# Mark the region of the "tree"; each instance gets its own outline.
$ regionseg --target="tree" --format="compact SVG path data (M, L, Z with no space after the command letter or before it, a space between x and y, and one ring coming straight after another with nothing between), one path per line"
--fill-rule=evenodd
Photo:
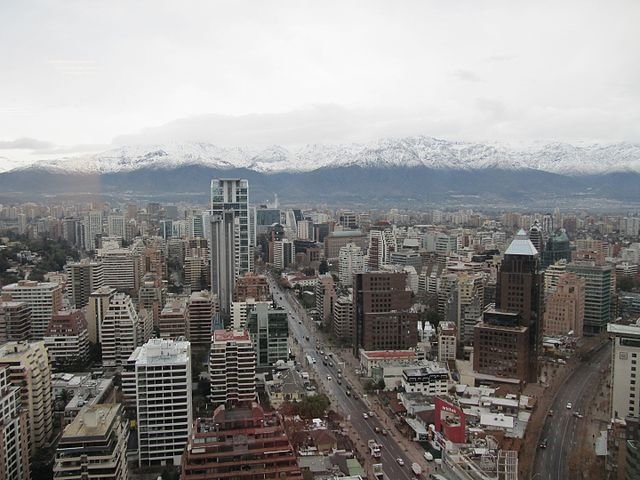
M309 419L325 416L324 415L330 404L329 398L323 394L304 397L298 404L299 413L302 418Z
M376 381L375 383L372 379L368 379L365 383L363 387L365 391L365 392L370 393L376 390Z

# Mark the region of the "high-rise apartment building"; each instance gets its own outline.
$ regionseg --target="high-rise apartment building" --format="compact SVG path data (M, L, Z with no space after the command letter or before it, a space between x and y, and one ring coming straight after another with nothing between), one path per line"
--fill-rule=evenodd
M187 305L188 297L171 295L168 299L159 316L158 323L159 332L161 338L168 338L187 337L189 330L189 319Z
M20 341L29 340L31 335L31 310L29 306L26 302L2 301L0 298L0 344L10 341Z
M88 303L90 294L104 285L104 276L102 263L98 261L82 260L84 261L69 263L65 266L68 280L67 284L70 291L70 300L72 308L84 308Z
M640 418L640 385L637 377L640 358L640 324L637 322L630 325L625 325L610 323L607 327L607 331L613 338L611 377L611 418L625 419L627 416Z
M456 326L454 322L441 322L438 326L438 362L444 362L456 359L457 351L457 341Z
M271 246L273 253L273 266L278 269L284 269L295 264L295 246L293 242L285 238L286 239L272 241L270 246Z
M256 396L256 382L255 378L256 366L256 354L248 330L215 330L213 335L209 363L210 384L211 392L211 401L215 406L229 402L236 404L240 402L254 400Z
M188 308L189 328L188 338L193 347L208 346L211 342L212 328L214 315L218 312L217 298L207 290L197 292L193 292L189 298L187 308Z
M209 480L220 480L230 478L238 480L273 479L302 480L302 474L297 464L296 456L277 413L273 412L267 413L256 403L250 403L229 408L222 405L217 408L211 418L198 418L194 423L182 461L182 480L197 480L205 478Z
M160 312L165 304L167 292L166 293L166 288L163 284L161 278L155 274L151 273L147 273L143 278L141 285L138 291L138 305L140 309L144 309L151 313L153 321L153 325L157 327L160 314Z
M123 414L122 404L115 403L111 404L97 404L85 407L65 429L58 445L54 465L54 480L65 479L98 480L129 480L126 452L128 433L128 426Z
M341 295L336 298L333 307L333 321L332 328L335 336L339 339L351 342L353 341L353 297L351 289L347 295Z
M557 287L560 276L566 272L567 263L566 260L561 260L551 265L547 266L544 272L544 294L546 299L549 296L554 292Z
M387 224L383 225L377 225L373 227L369 233L369 244L367 252L368 258L368 271L374 271L379 270L385 265L389 264L391 259L391 253L396 251L397 247L396 239L390 227Z
M179 341L154 338L135 350L128 362L135 362L135 376L126 377L128 382L135 380L135 395L137 410L137 424L139 459L139 465L178 465L189 435L193 419L191 396L192 396L191 350L189 341Z
M585 280L572 273L563 273L559 278L555 291L549 295L545 302L544 317L544 333L547 335L565 335L571 332L573 336L581 337L583 332L585 296Z
M613 266L608 264L599 264L595 261L578 261L567 264L567 272L571 272L576 274L585 280L584 334L596 334L603 331L606 327L607 323L612 319L612 309L611 300L614 283Z
M91 343L96 344L101 343L100 334L101 325L108 310L111 300L116 293L116 289L108 286L103 286L90 294L85 316L87 321L88 338Z
M353 296L354 308L354 353L357 357L359 350L404 350L416 346L418 340L417 333L418 314L412 307L412 292L407 289L407 275L403 272L370 272L355 275Z
M125 216L122 214L110 214L107 218L107 228L108 236L113 237L118 237L125 238L127 235L126 223L127 224Z
M10 372L8 366L0 366L0 478L30 480L27 411L21 407L21 388L11 383L9 378Z
M361 248L353 243L350 243L339 249L339 278L340 284L346 287L353 286L353 274L363 273L365 270L365 265L364 254Z
M99 249L97 253L97 257L101 262L103 266L103 271L104 285L109 286L126 293L137 294L144 272L144 258L140 249L140 244L131 248Z
M33 342L9 342L0 347L0 367L8 367L10 381L12 385L20 387L20 396L21 408L27 412L28 441L31 456L49 443L53 430L53 411L51 373L47 352L43 341Z
M257 368L263 369L272 368L279 359L286 362L289 358L288 351L288 338L289 334L288 319L288 313L282 308L275 308L271 305L263 302L258 302L248 314L247 325L256 353L257 363Z
M104 367L121 367L127 360L136 347L144 343L144 327L141 323L130 296L123 293L116 293L111 299L100 328L99 336L102 347L102 358Z
M88 251L95 251L98 245L97 240L103 233L103 217L102 212L98 210L95 210L90 212L84 219L82 224L84 232L84 249Z
M21 280L17 283L11 284L2 288L2 299L12 301L24 302L31 308L31 337L34 341L43 339L48 325L54 313L62 308L62 288L58 283L52 282L41 282L26 280Z
M217 293L220 304L220 310L223 315L228 315L236 279L242 274L253 271L253 251L255 243L255 229L251 228L249 218L249 188L247 180L237 179L215 179L211 180L210 229L211 275L212 291Z
M55 314L49 324L44 340L51 363L57 367L73 363L77 365L82 365L88 360L89 354L89 344L86 318L82 310L75 309L71 310L60 311Z

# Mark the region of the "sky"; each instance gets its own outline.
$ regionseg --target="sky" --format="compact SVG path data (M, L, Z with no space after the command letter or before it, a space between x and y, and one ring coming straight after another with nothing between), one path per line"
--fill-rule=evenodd
M559 141L575 143L640 142L640 28L640 2L634 1L450 1L218 1L96 0L25 1L0 3L0 158L16 164L104 150L123 145L180 142L208 142L223 146L303 145L310 143L372 142L385 137L424 135L454 140L517 143Z

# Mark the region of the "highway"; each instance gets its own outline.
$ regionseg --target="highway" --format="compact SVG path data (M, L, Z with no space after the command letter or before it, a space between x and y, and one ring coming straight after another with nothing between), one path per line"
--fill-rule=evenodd
M552 406L553 416L547 416L540 438L540 442L547 441L546 448L537 448L533 472L531 478L546 480L562 480L569 478L568 465L570 455L577 445L576 433L579 422L587 421L576 416L576 412L582 414L587 411L588 406L584 396L591 400L591 395L585 395L599 384L599 378L603 375L600 371L604 368L607 372L611 353L611 346L609 342L595 353L589 361L580 365L558 392ZM570 401L572 409L566 408Z
M275 302L289 312L290 335L296 339L302 351L302 358L298 358L301 364L306 365L306 354L316 358L316 363L305 368L316 370L317 377L330 398L334 409L344 416L347 424L357 432L365 446L368 440L375 439L382 447L382 458L371 463L382 463L384 472L386 476L395 480L404 479L410 480L415 477L411 469L411 462L406 455L402 447L398 445L390 434L386 436L375 432L375 426L381 430L387 428L375 415L365 419L363 414L370 412L361 398L354 400L353 396L346 396L347 380L342 379L342 385L338 384L338 369L342 366L336 365L336 358L328 357L327 365L323 365L323 360L330 352L324 350L324 355L319 354L321 347L317 346L317 335L311 321L295 299L289 297L289 292L283 292L271 277L267 276ZM402 458L404 466L399 465L397 458Z

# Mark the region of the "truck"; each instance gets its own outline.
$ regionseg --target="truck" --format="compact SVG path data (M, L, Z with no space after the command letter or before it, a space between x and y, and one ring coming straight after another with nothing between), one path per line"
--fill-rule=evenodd
M413 472L416 476L420 476L422 473L422 468L418 463L414 462L411 467L411 468Z
M381 450L380 445L374 440L372 439L368 441L368 445L370 452L371 456L374 458L381 458Z
M386 477L385 476L383 469L383 464L381 463L377 463L379 464L373 464L372 467L373 473L376 480L382 480Z

